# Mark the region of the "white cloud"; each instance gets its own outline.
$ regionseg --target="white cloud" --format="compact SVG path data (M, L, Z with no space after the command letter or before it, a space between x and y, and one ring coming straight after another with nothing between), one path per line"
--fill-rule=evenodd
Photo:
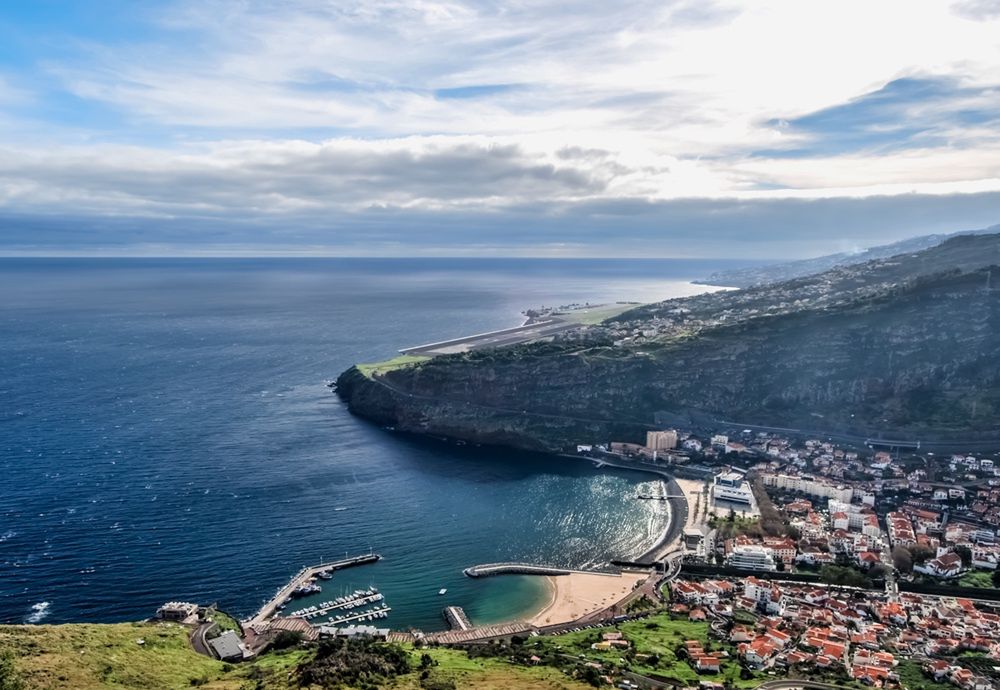
M953 116L959 110L1000 113L1000 15L988 0L943 1L869 0L700 2L685 0L574 4L554 2L356 1L183 0L150 15L162 32L135 43L91 44L75 59L40 60L48 75L77 97L114 109L130 136L99 130L89 140L63 123L38 122L33 136L24 136L31 120L22 116L0 155L0 204L17 211L62 208L114 214L295 213L305 210L354 211L369 208L437 210L515 208L527 204L563 204L631 200L869 197L882 194L979 192L1000 189L1000 141L989 117L963 123ZM901 77L934 77L955 85L954 98L901 104L898 120L864 125L889 140L914 123L928 123L927 129L896 145L811 150L797 157L759 153L822 145L824 133L794 128L795 118L855 100ZM0 118L14 91L0 78ZM470 98L448 90L484 87Z

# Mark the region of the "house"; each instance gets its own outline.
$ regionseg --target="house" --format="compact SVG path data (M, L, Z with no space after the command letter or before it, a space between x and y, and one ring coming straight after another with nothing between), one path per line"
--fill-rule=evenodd
M750 643L744 643L739 646L739 653L747 665L753 668L763 668L770 665L778 649L770 640L763 636Z
M789 634L774 628L769 628L765 633L765 637L775 645L778 647L785 647L791 641L791 637Z
M867 570L880 562L880 558L879 555L869 551L863 551L856 556L859 564L863 569Z
M700 656L695 661L695 668L700 673L717 673L721 670L720 661L716 656Z
M691 621L702 622L707 619L707 615L703 609L695 607L697 608L692 608L688 615L688 620Z
M157 609L155 617L161 620L166 620L184 622L196 615L199 609L197 604L186 602L167 602Z
M950 552L929 561L924 564L914 566L914 571L937 577L946 578L956 577L960 574L962 567L961 557L956 553Z
M223 661L243 660L245 649L239 636L231 630L227 630L216 638L209 640L209 644L216 656Z
M943 680L949 675L951 667L947 661L941 660L930 660L923 665L923 670L937 682L941 682Z
M749 642L754 639L754 635L744 627L737 625L732 628L729 634L729 641L735 643Z

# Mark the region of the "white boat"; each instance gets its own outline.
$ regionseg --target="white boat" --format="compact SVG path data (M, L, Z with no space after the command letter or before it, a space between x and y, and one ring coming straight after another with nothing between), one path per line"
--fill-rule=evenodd
M447 593L447 589L445 588L443 588L439 590L438 595L443 595Z

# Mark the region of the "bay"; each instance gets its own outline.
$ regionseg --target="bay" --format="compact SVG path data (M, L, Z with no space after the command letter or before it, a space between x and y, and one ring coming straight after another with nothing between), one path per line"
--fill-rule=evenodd
M739 262L678 260L350 259L0 259L0 622L118 621L145 618L167 599L215 603L237 615L247 615L304 564L371 549L385 556L379 564L343 571L325 585L324 595L375 583L393 610L388 623L396 628L440 629L443 604L461 605L480 624L523 614L537 607L545 595L541 581L517 576L471 581L460 572L472 564L516 559L582 568L639 553L664 529L667 517L658 503L631 499L648 477L596 470L588 464L513 451L450 445L387 432L352 416L324 384L353 363L391 358L399 348L519 324L524 308L573 302L648 301L699 291L687 282Z

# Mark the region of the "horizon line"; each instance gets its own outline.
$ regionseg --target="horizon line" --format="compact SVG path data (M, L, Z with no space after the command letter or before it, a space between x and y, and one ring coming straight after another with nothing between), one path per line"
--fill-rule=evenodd
M65 254L39 254L35 253L13 254L0 253L0 260L9 259L131 259L135 260L148 259L386 259L431 260L454 259L477 259L490 260L494 259L541 260L624 260L647 261L675 260L712 261L743 261L755 263L768 263L797 260L796 258L784 259L762 259L725 256L663 256L547 255L417 255L333 254L85 254L81 253Z

